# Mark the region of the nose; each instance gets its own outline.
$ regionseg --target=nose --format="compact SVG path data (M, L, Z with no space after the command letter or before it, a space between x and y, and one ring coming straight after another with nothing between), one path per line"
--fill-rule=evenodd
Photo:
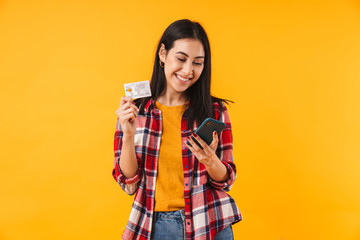
M183 69L182 70L185 75L191 75L193 71L193 67L191 62L190 61L188 62L183 65Z

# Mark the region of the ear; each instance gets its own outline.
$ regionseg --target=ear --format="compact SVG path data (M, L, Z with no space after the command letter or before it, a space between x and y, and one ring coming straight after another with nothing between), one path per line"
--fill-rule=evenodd
M159 53L158 52L160 60L160 61L165 62L166 56L167 50L166 52L165 46L162 42L160 46Z

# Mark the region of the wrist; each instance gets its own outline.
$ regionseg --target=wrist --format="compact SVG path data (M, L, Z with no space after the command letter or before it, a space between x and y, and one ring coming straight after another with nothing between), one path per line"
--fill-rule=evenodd
M207 171L211 179L218 182L222 182L226 181L229 177L228 171L224 163L217 157L207 166L206 167Z
M129 134L125 134L124 132L122 139L123 142L134 142L134 135Z
M204 164L207 170L216 170L216 169L219 164L219 162L221 163L220 159L216 156L212 157L210 161L209 161L205 164Z

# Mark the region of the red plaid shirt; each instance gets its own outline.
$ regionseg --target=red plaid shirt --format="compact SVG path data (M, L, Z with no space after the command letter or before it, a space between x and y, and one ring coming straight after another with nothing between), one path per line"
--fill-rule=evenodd
M185 225L187 240L212 240L216 234L230 224L240 221L242 217L234 201L226 192L229 191L236 177L236 168L233 162L232 146L232 136L230 120L226 107L223 105L223 113L220 112L220 107L218 103L213 103L213 107L215 114L215 118L225 123L226 127L219 136L219 143L217 147L216 154L226 167L230 176L228 180L224 182L217 182L211 179L208 174L204 165L200 163L186 146L184 142L193 132L193 129L187 129L186 118L182 118L181 126L182 150L182 157L184 177ZM130 240L150 240L153 220L155 192L158 164L159 150L161 145L162 125L162 118L161 111L156 108L152 99L146 104L144 115L138 115L136 122L137 126L136 133L134 138L136 155L138 162L139 168L136 175L132 178L125 178L120 169L119 162L122 146L122 138L123 134L118 120L117 124L114 143L115 158L114 162L113 177L127 194L131 195L136 192L128 223L122 236L122 239Z

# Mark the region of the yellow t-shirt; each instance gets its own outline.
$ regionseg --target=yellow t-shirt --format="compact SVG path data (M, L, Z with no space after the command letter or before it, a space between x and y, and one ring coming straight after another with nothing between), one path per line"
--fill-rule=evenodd
M184 208L184 182L182 158L181 127L181 121L183 113L185 109L185 105L175 106L166 106L156 102L156 107L162 111L162 124L163 122L158 168L158 174L156 182L155 195L155 207L154 211L176 211Z

